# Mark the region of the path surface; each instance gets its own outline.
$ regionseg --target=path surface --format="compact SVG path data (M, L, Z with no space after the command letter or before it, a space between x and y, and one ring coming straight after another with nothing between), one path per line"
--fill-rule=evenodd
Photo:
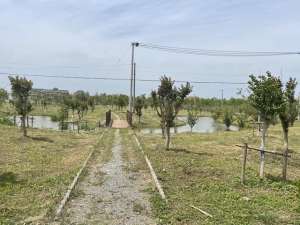
M128 128L129 126L128 122L125 120L120 119L119 115L118 115L115 113L112 114L118 119L114 119L112 124L112 128L122 128L120 129L124 128Z
M114 134L114 139L112 149L111 147L112 155L111 160L103 165L101 162L89 167L88 174L78 185L78 196L71 199L66 208L61 224L73 224L122 225L149 225L156 224L150 215L150 205L148 200L149 196L143 190L150 184L146 182L145 174L127 169L129 162L124 161L123 152L127 150L122 144L122 137L118 128Z

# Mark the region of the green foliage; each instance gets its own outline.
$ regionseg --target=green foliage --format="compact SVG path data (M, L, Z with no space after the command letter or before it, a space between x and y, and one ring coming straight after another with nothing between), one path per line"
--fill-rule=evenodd
M80 91L76 91L73 95L72 102L73 100L72 106L76 109L79 121L81 121L83 119L84 113L87 113L88 109L89 92Z
M267 72L266 75L263 75L256 77L254 75L250 75L250 81L248 82L249 86L250 93L249 100L250 104L255 108L260 115L263 122L265 122L267 126L272 122L281 109L283 104L282 87L282 83L279 77L272 76L270 72Z
M240 129L241 127L241 129L246 127L246 122L247 118L245 114L246 113L237 113L236 116L236 120L239 127Z
M298 113L297 106L297 102L295 98L295 91L297 84L296 79L294 79L290 78L288 82L286 83L285 90L282 90L282 94L283 102L281 110L279 114L279 118L280 118L283 130L286 132L288 131L288 127L293 124L297 117Z
M142 96L138 96L135 100L134 108L136 113L139 118L139 122L140 124L140 119L142 115L142 109L144 108L146 104L146 100L145 95L140 95Z
M166 148L169 149L170 135L170 127L174 125L174 121L177 115L183 104L186 97L191 93L192 89L189 83L187 83L179 88L174 86L174 81L169 77L164 76L160 79L161 83L156 91L152 91L151 95L152 97L152 104L155 108L159 117L161 117L162 129L165 129L167 135L166 144Z
M94 111L95 107L95 97L94 96L90 96L88 99L88 106L91 108L92 112Z
M6 90L1 88L0 89L0 105L4 103L8 98L8 94Z
M14 106L17 113L21 115L22 120L22 124L23 134L25 137L27 134L27 132L25 124L25 119L28 114L32 109L32 106L29 100L29 95L33 85L32 81L25 78L21 78L18 76L15 77L9 76L10 83L11 83L12 94L13 100L12 98L12 103Z
M217 110L213 112L212 116L215 121L216 121L221 117L222 113L222 111L221 110Z
M9 118L5 117L0 117L0 124L4 125L13 126L13 123Z
M191 129L191 133L193 128L197 122L198 118L198 114L196 110L190 109L188 111L187 122Z
M230 126L231 126L231 125L233 121L233 117L232 112L228 111L225 111L223 121L226 127L227 132L228 131Z

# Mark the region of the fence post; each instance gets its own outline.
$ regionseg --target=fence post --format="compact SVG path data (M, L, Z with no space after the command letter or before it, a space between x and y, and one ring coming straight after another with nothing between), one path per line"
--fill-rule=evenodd
M246 142L244 145L244 150L242 164L242 168L241 179L241 183L244 184L245 182L245 175L246 163L247 159L248 145Z

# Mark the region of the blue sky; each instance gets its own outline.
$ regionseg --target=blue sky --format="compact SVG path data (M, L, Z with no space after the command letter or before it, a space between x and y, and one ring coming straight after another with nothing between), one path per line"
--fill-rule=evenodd
M300 1L294 0L259 0L222 0L198 1L194 0L160 1L131 0L115 1L85 0L0 0L0 72L28 74L99 76L129 78L130 42L135 41L164 45L207 49L230 50L272 51L300 51ZM142 79L156 79L165 74L179 80L220 81L247 82L249 73L259 74L269 70L274 73L282 76L283 80L287 80L289 76L293 76L300 80L300 56L261 57L249 58L193 56L173 54L138 48L136 52L137 76ZM36 88L51 88L56 87L73 91L80 89L92 92L123 93L128 93L129 83L124 81L74 80L31 78ZM235 96L236 90L243 86L221 85L203 85L195 85L193 94L208 97L219 96L222 88L226 97ZM137 94L147 93L156 87L157 83L137 83ZM6 77L0 76L0 87L10 88Z

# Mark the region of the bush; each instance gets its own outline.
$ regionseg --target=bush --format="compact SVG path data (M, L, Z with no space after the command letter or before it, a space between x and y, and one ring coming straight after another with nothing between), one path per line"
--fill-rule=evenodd
M246 126L246 115L243 113L239 113L236 115L237 123L240 129L245 128Z
M60 121L59 115L53 114L55 115L51 115L50 117L52 122L56 122Z
M221 117L222 113L220 110L216 110L216 111L212 113L212 118L216 121Z
M15 125L13 123L9 118L5 117L0 117L0 124L11 126Z
M233 117L232 118L232 113L228 111L226 111L224 115L224 117L223 121L226 127L226 130L229 131L229 128L232 123Z

